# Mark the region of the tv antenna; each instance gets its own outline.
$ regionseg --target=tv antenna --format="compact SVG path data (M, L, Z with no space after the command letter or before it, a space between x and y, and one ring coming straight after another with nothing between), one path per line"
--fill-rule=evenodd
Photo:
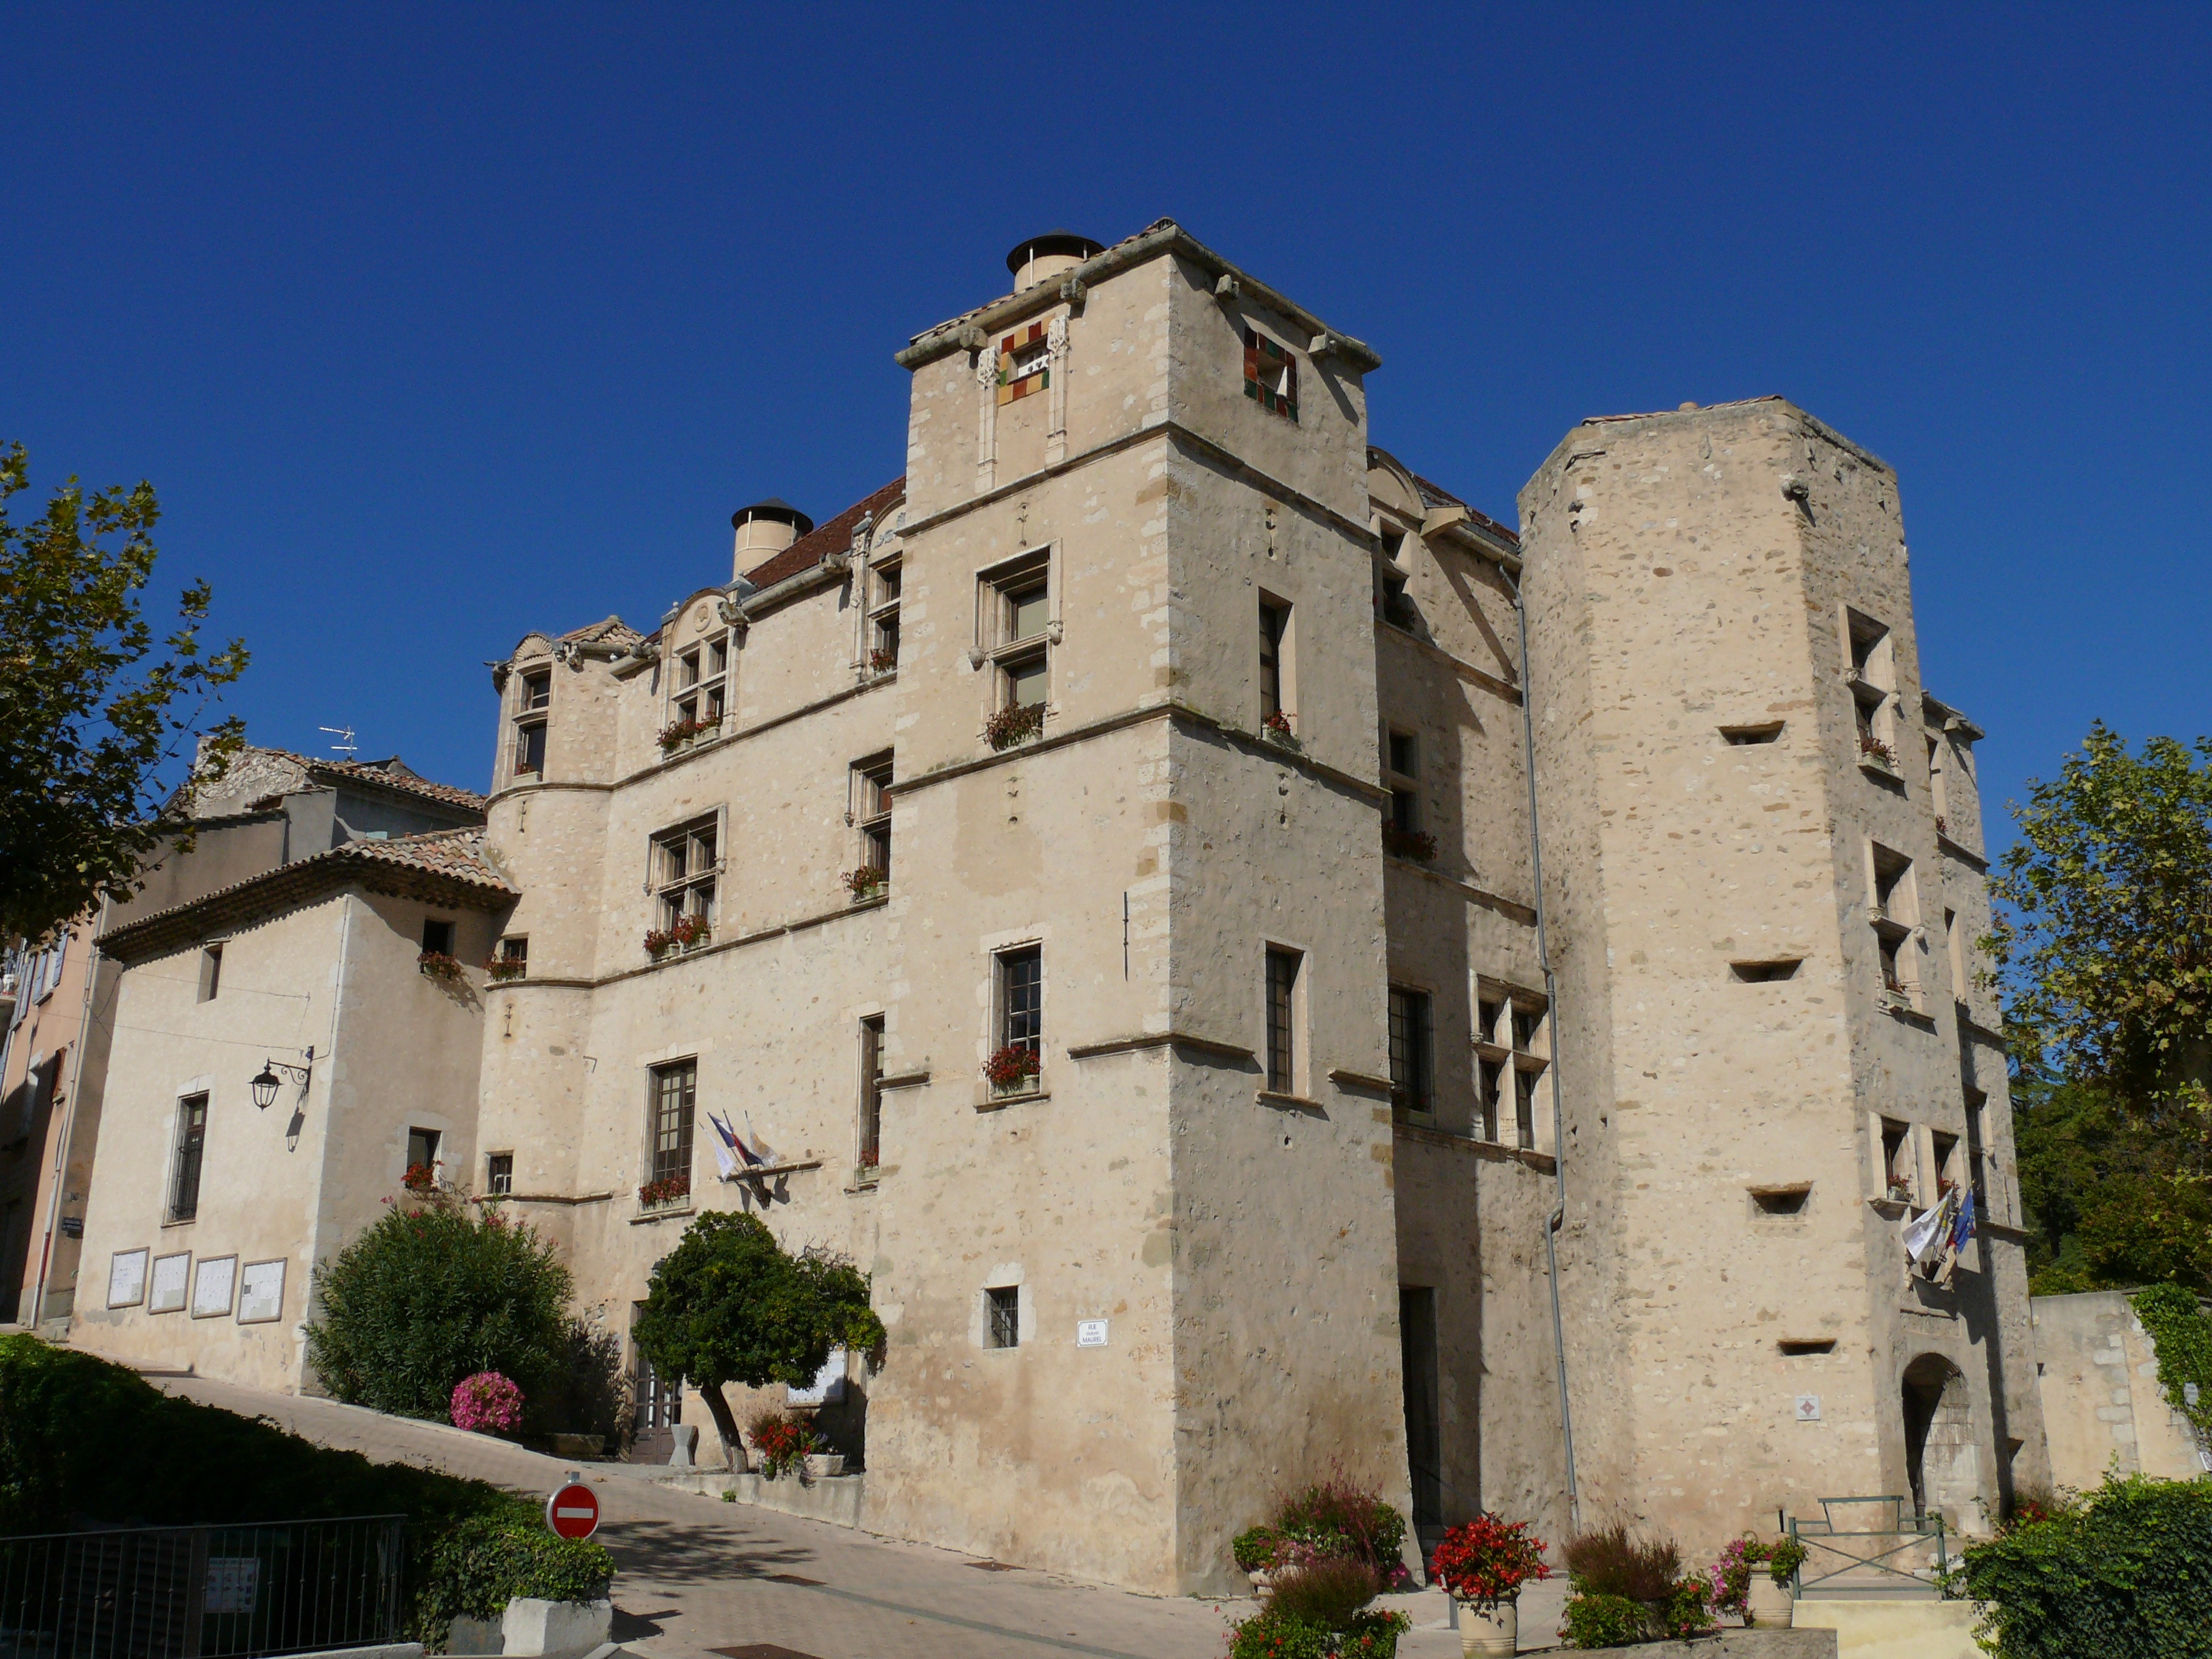
M333 752L349 758L357 751L355 729L349 726L337 727L319 726L319 731L339 739L330 745Z

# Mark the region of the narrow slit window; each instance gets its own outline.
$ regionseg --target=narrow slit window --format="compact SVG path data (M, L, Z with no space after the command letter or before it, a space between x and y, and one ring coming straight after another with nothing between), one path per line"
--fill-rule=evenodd
M1431 1001L1427 993L1394 986L1389 992L1389 1033L1390 1070L1394 1108L1403 1113L1426 1115L1434 1110L1431 1081Z
M222 944L214 944L204 947L202 955L198 1000L204 1002L215 1000L219 992L223 951Z
M1283 655L1289 629L1289 607L1261 599L1259 611L1259 676L1262 721L1287 717Z
M1837 1346L1836 1339L1811 1339L1797 1340L1784 1339L1778 1342L1778 1350L1784 1357L1806 1357L1832 1353Z
M1301 955L1294 950L1270 947L1266 955L1267 1031L1267 1089L1273 1093L1295 1094L1296 1089L1295 1002Z
M858 1163L864 1178L872 1178L879 1162L884 1018L878 1015L864 1018L860 1023L860 1073L861 1095Z
M179 1100L167 1217L172 1223L190 1222L196 1218L203 1169L207 1123L209 1096L200 1093Z
M1297 362L1294 352L1248 326L1244 335L1244 371L1245 395L1268 411L1296 422L1298 417Z

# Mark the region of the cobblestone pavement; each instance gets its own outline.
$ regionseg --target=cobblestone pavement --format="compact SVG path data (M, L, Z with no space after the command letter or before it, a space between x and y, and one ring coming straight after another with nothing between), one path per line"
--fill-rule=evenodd
M1253 1612L1252 1603L1145 1596L1022 1569L988 1570L976 1559L745 1505L722 1503L654 1484L652 1466L592 1463L580 1466L602 1499L601 1540L617 1559L615 1640L650 1659L726 1659L715 1650L772 1644L763 1659L1048 1659L1055 1654L1094 1656L1096 1659L1222 1659L1230 1620ZM544 1493L574 1465L444 1425L396 1419L336 1402L253 1391L202 1378L155 1376L157 1387L246 1415L266 1418L315 1442ZM1458 1633L1441 1627L1443 1598L1432 1593L1405 1601L1419 1627L1400 1645L1404 1659L1445 1659L1460 1652ZM1525 1607L1523 1649L1549 1644L1559 1613L1555 1594Z

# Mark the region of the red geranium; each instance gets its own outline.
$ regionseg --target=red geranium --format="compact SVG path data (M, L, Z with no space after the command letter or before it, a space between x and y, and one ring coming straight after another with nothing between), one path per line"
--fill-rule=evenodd
M1543 1559L1544 1542L1529 1535L1529 1522L1509 1522L1493 1513L1483 1512L1472 1521L1450 1528L1429 1563L1431 1579L1443 1583L1454 1596L1486 1610L1516 1595L1523 1583L1550 1577L1552 1571Z

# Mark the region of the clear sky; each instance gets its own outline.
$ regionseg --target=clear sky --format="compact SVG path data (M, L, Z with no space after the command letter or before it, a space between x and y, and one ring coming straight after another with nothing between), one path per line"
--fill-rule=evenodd
M1516 488L1581 416L1784 393L1900 470L1927 684L1987 726L1983 784L1996 804L2049 771L2099 715L2132 736L2211 731L2204 408L2212 380L2212 7L1381 7L105 6L9 7L0 130L8 228L0 246L0 434L29 442L40 493L65 472L158 486L165 574L213 580L221 627L247 637L255 664L232 700L258 741L314 750L337 723L438 779L485 784L495 705L485 667L530 629L566 629L612 611L647 628L674 598L728 573L731 511L775 494L822 519L902 470L906 337L1004 289L1008 246L1060 224L1109 242L1165 216L1380 350L1370 387L1374 441L1510 523Z

